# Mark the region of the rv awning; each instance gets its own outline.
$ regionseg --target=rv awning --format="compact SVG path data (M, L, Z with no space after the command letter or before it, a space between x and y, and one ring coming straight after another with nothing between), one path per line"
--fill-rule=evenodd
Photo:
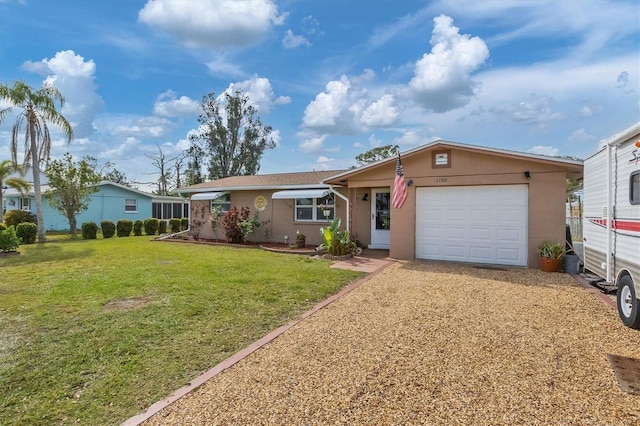
M290 199L313 198L321 198L326 196L330 194L330 189L308 189L306 190L291 190L274 192L272 195L272 199Z
M228 193L227 191L223 192L218 192L198 193L191 196L191 200L211 200L219 198L219 197Z

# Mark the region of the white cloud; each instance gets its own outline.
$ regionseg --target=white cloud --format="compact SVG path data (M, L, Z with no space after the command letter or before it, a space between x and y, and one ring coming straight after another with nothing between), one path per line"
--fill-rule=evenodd
M247 95L252 106L261 113L265 114L269 112L274 104L281 104L288 103L292 100L287 97L281 97L274 99L274 93L269 79L255 76L252 79L231 83L224 92L234 95L237 90L242 90ZM223 99L222 94L220 98L221 101Z
M286 30L284 38L283 36L282 45L287 49L291 49L296 48L302 46L311 46L311 43L303 36L299 35L295 35L291 30Z
M322 155L318 157L316 161L318 163L325 163L331 161L333 161L334 160Z
M225 55L222 54L207 62L206 65L207 67L213 75L217 76L224 75L222 76L241 77L247 75L238 65L228 62Z
M580 128L572 133L569 137L568 140L569 143L574 145L577 144L590 144L594 142L597 142L597 138L594 136L589 134L584 128Z
M432 47L431 53L425 54L416 64L413 77L409 84L410 94L420 105L427 109L437 112L443 112L458 108L467 104L476 94L480 84L471 80L471 73L480 67L489 56L488 48L482 39L459 34L459 29L453 25L453 21L449 16L441 15L433 19L435 23L430 43Z
M363 113L361 120L368 127L378 127L389 126L397 122L399 117L399 112L394 103L394 99L392 95L386 94L377 101L370 104Z
M103 109L104 105L102 98L96 92L97 87L94 82L96 66L93 60L86 61L83 57L70 50L57 52L53 58L43 59L39 62L26 61L22 66L25 71L46 75L45 83L54 85L61 93L65 99L65 103L60 112L69 122L72 126L74 131L74 137L79 138L89 137L95 130L92 122L98 113Z
M557 156L559 152L560 151L556 148L552 146L545 146L537 145L527 150L528 153L531 153L540 155L553 156Z
M379 99L373 101L365 85L373 80L375 76L372 70L366 69L361 75L351 78L344 75L338 80L329 81L326 85L324 91L316 95L315 99L309 103L305 109L302 124L304 128L321 133L352 134L363 132L375 127L385 127L396 123L400 115L393 96L389 94L382 95Z
M169 90L159 95L154 105L153 112L156 115L162 117L184 117L198 114L200 107L199 103L186 96L181 96L179 99L174 91Z
M149 0L139 12L138 17L139 21L153 27L157 27L173 35L189 47L209 47L219 49L248 46L260 42L274 25L281 25L286 15L278 14L277 5L272 0L205 0L193 1L171 0Z
M131 136L143 139L147 138L158 139L165 138L169 135L169 130L173 127L173 123L166 119L158 117L140 117L135 119L131 122L126 124L117 124L111 131L112 136Z
M518 103L512 103L504 102L490 109L491 112L509 121L518 122L527 124L542 125L551 121L561 120L565 118L563 114L559 112L554 112L552 109L554 102L553 98L543 97L534 97L529 101L522 101Z
M324 152L324 142L326 138L326 134L320 137L307 139L302 142L299 146L301 152L306 153L315 153Z

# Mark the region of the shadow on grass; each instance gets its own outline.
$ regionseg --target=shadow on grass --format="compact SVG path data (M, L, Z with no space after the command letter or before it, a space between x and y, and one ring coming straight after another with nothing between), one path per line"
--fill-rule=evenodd
M62 261L87 257L96 251L92 248L86 248L79 250L73 250L65 249L65 245L73 242L76 240L69 240L60 245L61 241L50 242L44 243L39 243L32 245L21 245L18 250L20 254L16 255L0 256L0 266L11 266L24 265L54 261Z

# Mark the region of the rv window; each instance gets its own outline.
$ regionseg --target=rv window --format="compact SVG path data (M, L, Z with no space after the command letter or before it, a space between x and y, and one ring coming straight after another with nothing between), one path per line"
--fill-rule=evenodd
M636 171L631 174L630 179L630 195L629 193L630 204L635 205L640 205L640 171Z

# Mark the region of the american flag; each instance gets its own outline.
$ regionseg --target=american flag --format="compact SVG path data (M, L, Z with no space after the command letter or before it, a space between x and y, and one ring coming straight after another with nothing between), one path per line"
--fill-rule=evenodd
M396 166L396 173L392 197L392 203L393 207L397 209L401 208L405 201L407 197L407 192L401 159L399 153Z

